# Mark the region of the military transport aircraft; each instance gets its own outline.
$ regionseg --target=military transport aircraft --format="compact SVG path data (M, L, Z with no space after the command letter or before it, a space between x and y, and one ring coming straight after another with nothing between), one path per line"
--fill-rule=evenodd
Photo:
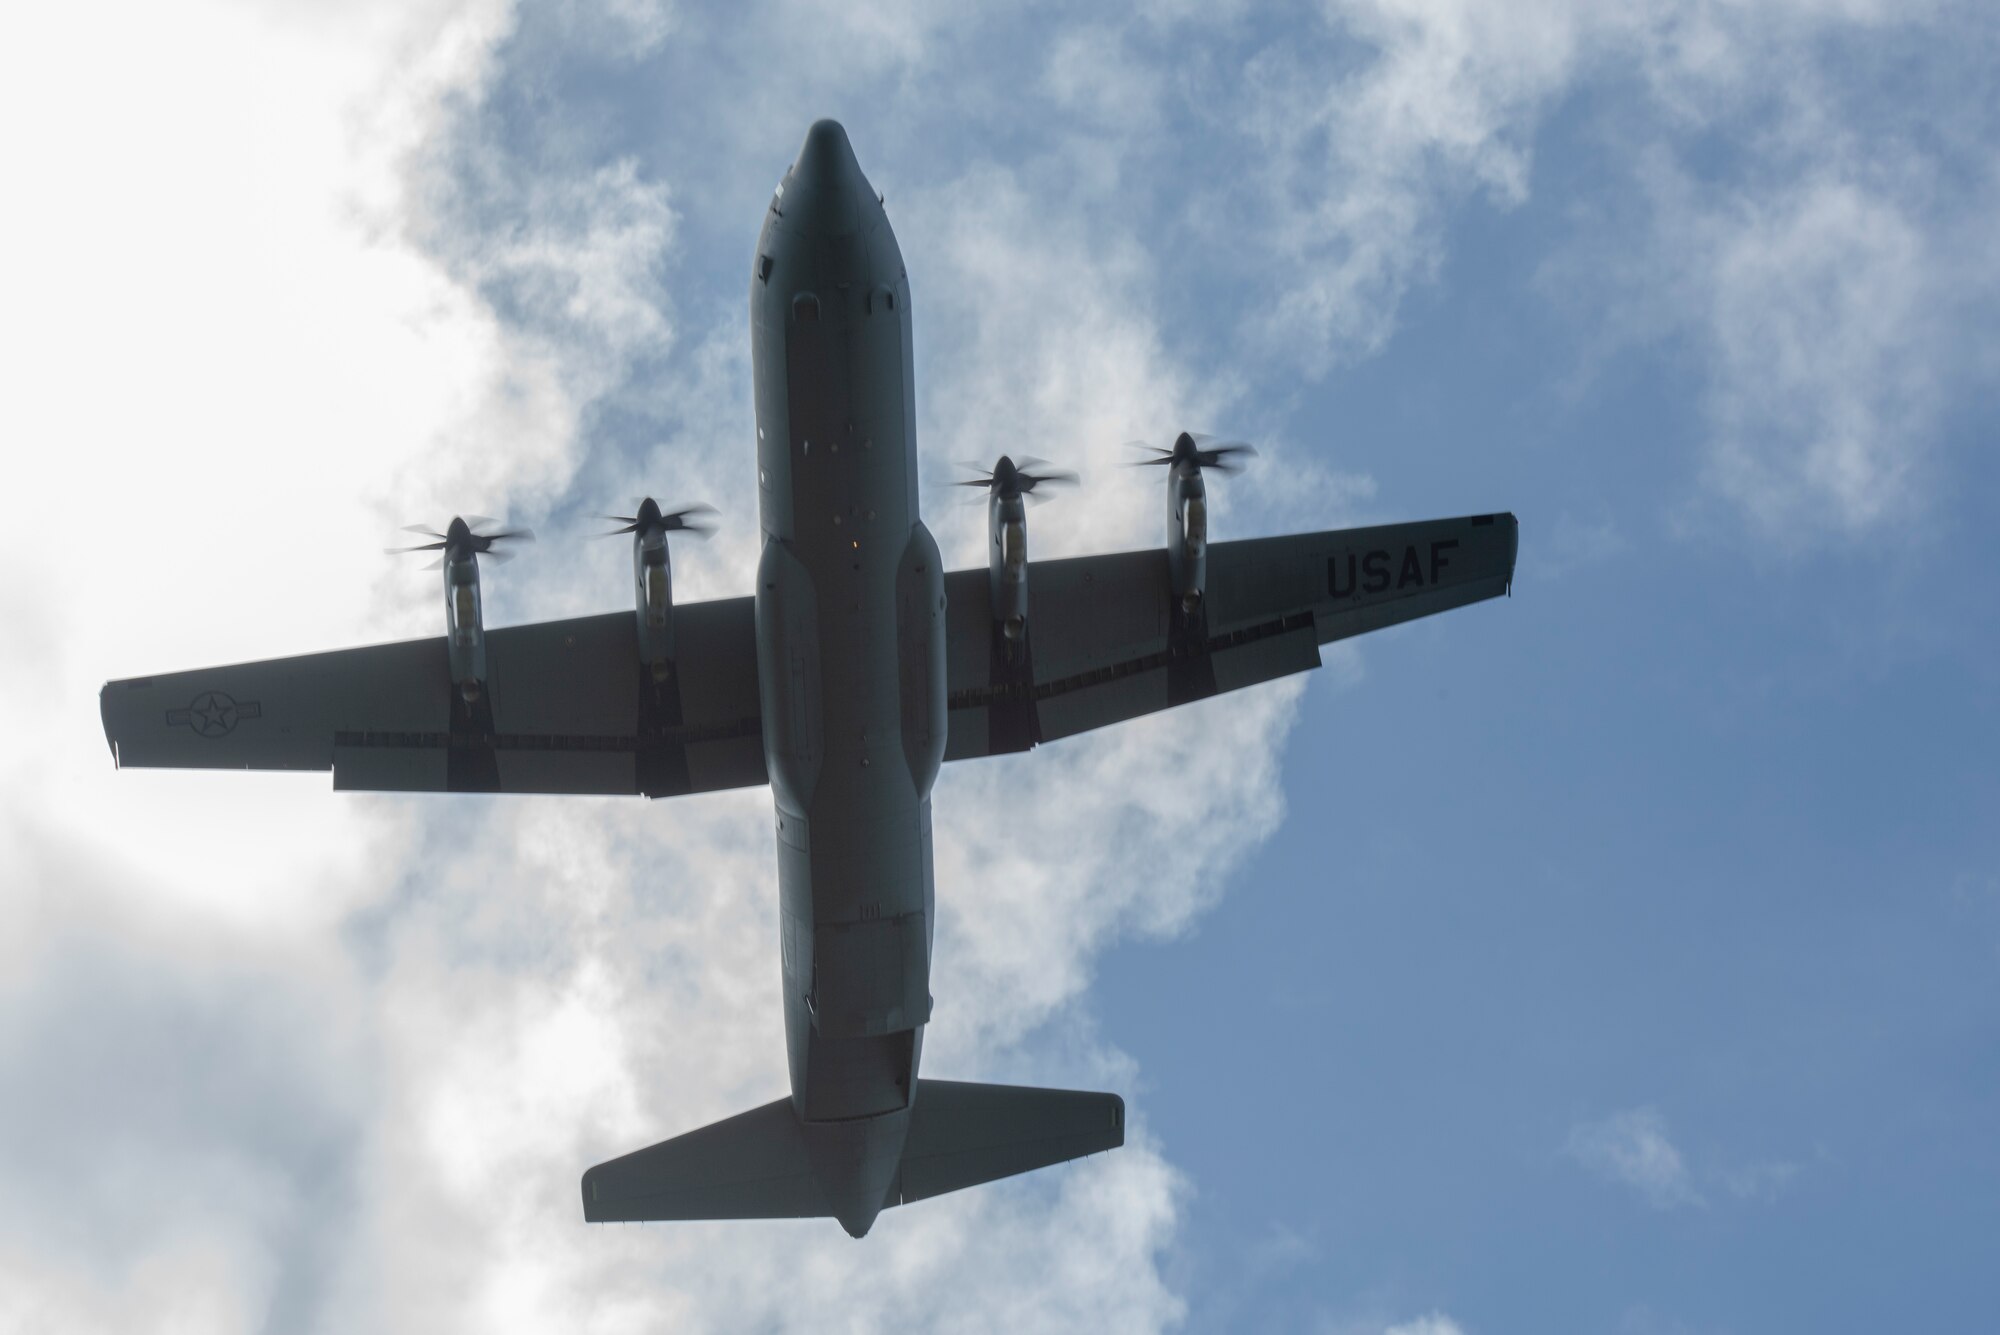
M1050 561L1028 561L1023 497L1054 475L1002 457L988 479L989 567L947 573L918 509L910 286L895 236L838 123L818 121L770 203L749 277L762 555L751 596L674 606L666 534L692 523L649 502L633 515L633 610L491 630L482 625L478 558L505 536L459 519L424 547L440 552L446 597L444 637L111 682L101 690L102 721L118 765L328 771L339 790L678 795L769 783L774 800L790 1097L589 1168L580 1186L587 1221L832 1216L859 1238L883 1209L1122 1145L1124 1105L1118 1095L918 1079L922 1034L932 1014L933 868L929 793L942 763L1011 752L1319 665L1318 645L1500 595L1511 587L1518 527L1509 513L1228 542L1209 542L1203 472L1233 466L1232 449L1183 436L1153 456L1167 483L1164 548Z

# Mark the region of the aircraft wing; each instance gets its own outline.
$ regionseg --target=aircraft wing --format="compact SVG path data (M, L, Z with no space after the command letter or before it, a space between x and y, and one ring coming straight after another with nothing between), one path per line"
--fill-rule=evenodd
M100 692L105 733L120 766L332 771L336 790L475 791L673 795L766 783L751 599L739 598L676 607L677 672L656 685L640 661L634 617L629 611L492 630L487 633L488 691L470 706L453 689L443 637L110 682Z
M1517 519L1504 513L1210 544L1203 613L1191 621L1177 614L1164 549L1029 563L1026 644L1010 648L994 628L985 569L952 572L947 579L949 730L947 760L1009 752L1317 666L1319 645L1504 594L1511 585L1517 542Z

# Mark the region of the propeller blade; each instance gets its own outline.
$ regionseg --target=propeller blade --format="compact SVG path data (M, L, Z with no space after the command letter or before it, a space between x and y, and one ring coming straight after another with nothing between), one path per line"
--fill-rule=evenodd
M706 517L717 514L716 508L703 502L658 513L658 522L663 530L671 532L687 532L704 539L712 535L715 525L706 521ZM642 522L637 516L597 515L597 517L623 526L595 536L610 537L638 532Z
M441 551L448 545L443 541L433 543L403 547L388 547L383 550L388 554L399 554L424 551Z
M400 531L419 534L440 539L444 538L444 534L423 525L410 525L401 527Z
M476 529L499 522L491 517L476 515L465 515L461 516L468 527Z
M427 571L439 571L443 569L444 561L442 557L426 565L422 568Z
M1205 468L1211 468L1228 475L1241 472L1245 464L1240 461L1257 456L1258 451L1250 444L1238 442L1197 451L1197 460Z
M504 563L513 560L516 553L503 549L493 549L484 554L494 563Z
M532 530L523 529L498 532L493 534L475 535L480 541L489 544L502 540L525 541L533 541L535 536Z
M999 495L1012 494L1030 498L1037 486L1045 483L1068 486L1076 484L1080 479L1074 471L1048 467L1048 461L1024 455L1017 462L1004 455L999 464L992 471L966 462L959 466L981 473L978 478L954 481L947 484L968 488L980 488ZM1037 473L1030 468L1044 469Z
M667 532L686 532L704 540L711 536L716 526L709 517L718 513L714 507L703 502L661 511L661 524Z

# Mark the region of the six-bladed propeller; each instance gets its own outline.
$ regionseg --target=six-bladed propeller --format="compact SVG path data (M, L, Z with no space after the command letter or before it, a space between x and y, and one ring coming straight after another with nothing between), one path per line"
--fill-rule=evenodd
M1045 485L1072 486L1079 482L1078 475L1072 471L1050 468L1045 460L1026 456L1017 462L1003 454L990 471L975 463L964 462L960 466L983 475L976 478L955 482L956 486L984 488L1004 499L1023 497L1033 500L1048 499L1035 494L1038 487Z
M605 520L624 525L599 536L615 536L631 533L643 535L655 527L664 532L684 531L704 540L712 536L717 525L707 517L717 513L713 506L699 504L664 513L652 498L646 497L639 503L633 516L599 516Z
M474 532L474 525L483 527L496 521L484 516L453 517L444 533L422 525L405 526L404 531L437 539L430 543L384 549L391 554L431 551L440 551L439 564L448 559L460 559L466 555L487 555L500 563L512 558L511 551L495 547L496 543L534 540L533 531L524 528L488 533Z
M1243 468L1242 460L1256 456L1256 449L1246 442L1209 443L1211 438L1182 432L1171 449L1160 448L1143 441L1128 442L1131 447L1149 451L1156 457L1134 461L1139 465L1175 465L1190 464L1205 470L1214 470L1230 476Z

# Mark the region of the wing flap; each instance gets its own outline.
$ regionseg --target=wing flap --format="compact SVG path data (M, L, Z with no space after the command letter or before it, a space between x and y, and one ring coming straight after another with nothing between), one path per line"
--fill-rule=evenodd
M336 791L390 791L413 792L448 791L448 752L444 747L364 746L336 745L333 749L333 786Z

